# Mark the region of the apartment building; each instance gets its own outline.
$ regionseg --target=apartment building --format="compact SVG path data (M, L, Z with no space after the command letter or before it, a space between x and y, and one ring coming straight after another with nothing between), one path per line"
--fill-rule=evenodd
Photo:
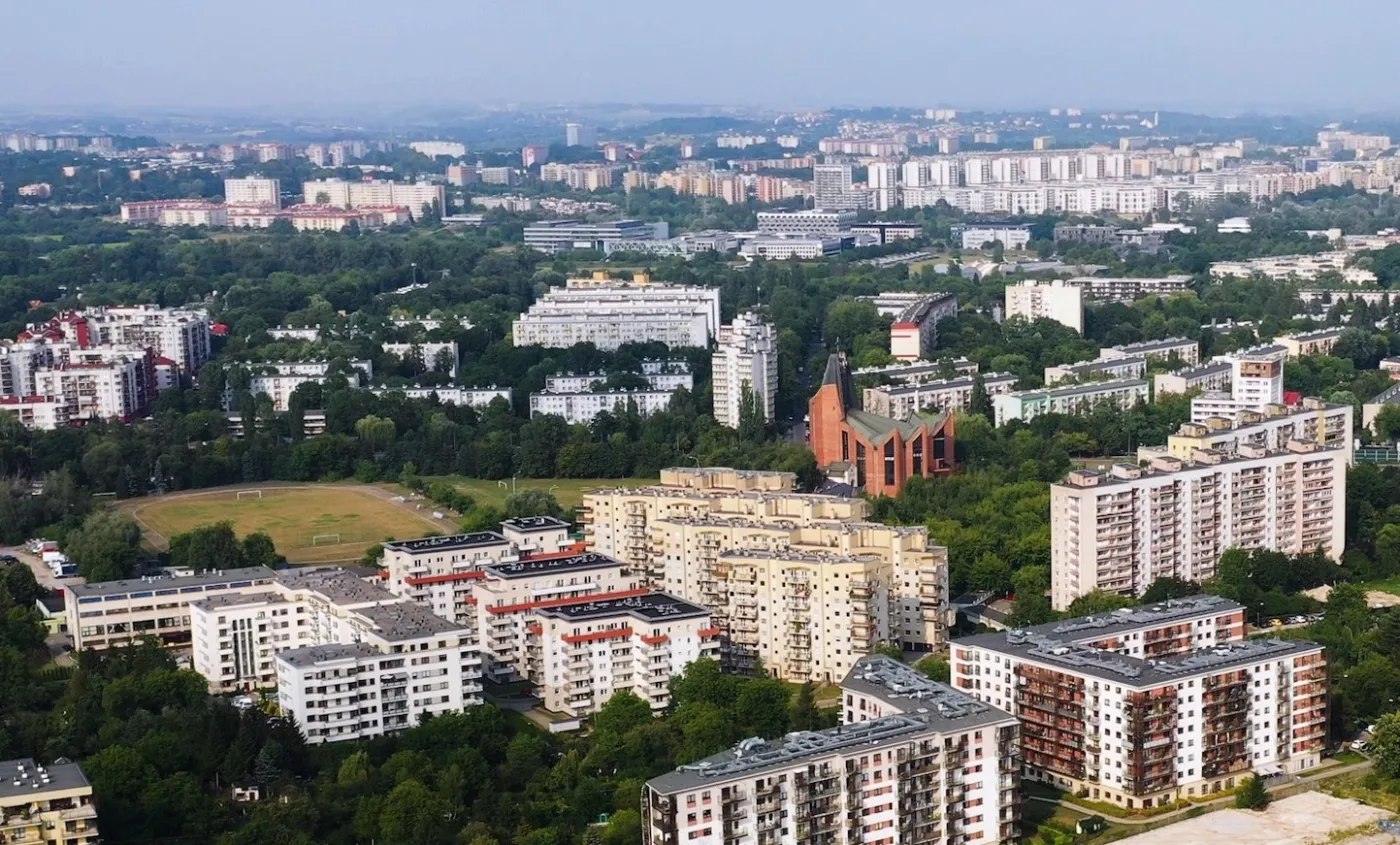
M647 389L619 390L602 391L548 391L532 393L529 398L530 416L553 415L561 417L569 424L589 424L604 413L621 414L634 410L640 416L645 417L667 409L674 395L674 390L653 390Z
M323 360L300 362L268 362L256 364L250 376L248 390L253 396L266 395L272 400L274 410L280 413L289 410L291 397L302 384L312 383L321 384L333 375L330 370L331 362ZM350 387L360 388L363 378L372 376L373 365L371 361L350 361L350 370L344 375ZM228 391L225 397L226 407L232 402L232 392Z
M0 762L0 837L7 843L24 843L28 845L98 845L101 839L97 825L98 813L91 784L79 765L60 758L60 762L40 765L30 757Z
M210 321L206 312L191 309L163 308L153 305L99 307L82 311L76 319L68 322L75 340L83 347L102 345L118 346L125 345L150 347L156 355L174 362L184 374L196 374L210 358Z
M644 361L641 366L641 377L652 389L662 391L684 388L688 390L693 390L693 376L690 371L688 362L682 359L672 360ZM548 392L577 392L596 389L607 382L609 377L607 373L591 373L587 374L567 374L546 377L544 389Z
M1229 393L1206 393L1192 399L1192 422L1201 422L1212 416L1233 418L1243 411L1261 412L1269 405L1283 404L1284 363L1287 357L1287 347L1274 344L1255 347L1216 357L1215 361L1230 364Z
M605 222L589 223L579 220L542 220L525 226L523 236L525 245L545 253L551 253L580 249L594 250L605 254L613 251L621 241L636 240L663 240L669 237L669 227L665 221L650 223L630 219Z
M1346 266L1351 255L1346 249L1312 254L1272 256L1236 261L1213 262L1210 266L1210 276L1217 279L1230 277L1245 278L1258 274L1275 279L1292 278L1303 281L1316 281L1320 275L1336 273L1348 284L1373 285L1377 283L1377 276L1369 269Z
M712 357L712 378L713 412L716 421L731 428L738 428L745 388L751 391L758 409L769 423L774 419L778 374L777 331L773 324L762 321L757 311L737 314L733 322L720 328L717 347Z
M959 308L956 293L933 294L910 292L889 292L857 299L872 302L880 314L892 318L890 349L891 356L902 361L915 361L930 355L937 348L937 323L943 319L957 316Z
M348 181L339 179L307 180L303 185L303 204L308 205L330 205L345 209L395 207L405 207L413 218L421 217L425 207L441 214L448 211L444 185L424 182L404 183L382 180Z
M1098 357L1102 360L1140 356L1150 361L1167 361L1174 357L1184 365L1197 365L1200 361L1200 346L1198 341L1183 337L1175 337L1160 340L1146 341L1102 348Z
M1285 347L1289 358L1295 360L1302 357L1317 355L1328 355L1341 337L1343 329L1339 327L1332 327L1286 335L1281 335L1274 338L1271 343Z
M1086 276L1067 279L1065 283L1083 290L1086 298L1097 301L1132 302L1146 296L1162 296L1192 291L1192 278L1188 273L1162 277L1144 278Z
M1149 808L1231 791L1250 774L1307 773L1319 765L1327 731L1327 671L1323 647L1302 640L1244 640L1244 609L1232 602L1204 596L1023 629L978 635L956 641L952 648L952 685L986 703L1005 708L1019 719L1024 776L1127 809Z
M1100 406L1110 406L1125 410L1148 400L1148 383L1140 379L1118 379L1084 384L1008 393L992 397L996 425L1003 425L1013 420L1027 421L1046 414L1087 415Z
M794 211L757 211L757 231L762 234L818 234L835 235L849 231L857 219L857 212L849 210L845 211L821 207L814 209Z
M1282 452L1241 444L1233 456L1210 450L1197 450L1189 461L1169 456L1155 458L1147 468L1120 463L1107 472L1076 470L1051 489L1051 526L1052 604L1063 610L1077 597L1096 590L1140 596L1156 579L1166 576L1199 583L1215 575L1218 558L1228 548L1266 548L1290 554L1319 550L1338 558L1344 548L1345 526L1346 452L1295 439Z
M875 367L868 367L855 370L852 375L856 378L866 377L897 384L914 384L962 375L975 375L979 369L978 363L965 358L959 358L928 362L911 362Z
M367 738L406 729L426 717L481 703L481 660L472 629L445 619L348 571L328 567L281 571L263 591L212 597L191 603L194 669L206 678L213 692L263 688L276 683L281 712L297 717L310 743Z
M1168 438L1166 453L1183 460L1189 460L1198 449L1214 450L1226 454L1237 454L1240 446L1247 445L1272 450L1285 449L1290 440L1303 440L1342 451L1349 466L1353 460L1354 436L1354 408L1349 404L1334 404L1309 396L1297 407L1268 404L1262 412L1242 411L1235 417L1211 417L1200 423L1192 422L1183 423L1177 432Z
M946 549L931 543L925 529L886 526L867 521L868 505L862 499L794 493L791 474L672 468L662 472L661 484L645 488L596 490L586 495L581 514L588 548L620 558L629 569L644 574L649 585L712 609L716 625L727 631L726 660L733 666L752 666L755 656L781 677L839 678L851 665L851 648L865 654L874 643L894 639L910 650L936 649L946 639L948 612ZM814 640L799 649L798 638Z
M63 410L55 415L70 421L114 420L128 423L144 414L157 397L152 355L142 350L131 355L107 355L105 360L90 355L72 363L55 364L35 372L34 396L53 397L63 403Z
M483 568L496 563L517 561L524 557L562 554L573 547L569 534L569 524L549 516L504 520L500 532L488 531L388 542L384 543L383 569L386 575L385 587L392 593L423 605L439 616L465 624L475 624L476 615L470 602L474 585L484 579Z
M1082 334L1083 330L1083 288L1068 285L1061 281L1041 282L1027 280L1005 286L1006 315L1008 319L1018 317L1030 322L1043 318L1053 320L1069 327Z
M953 226L952 236L959 238L962 250L981 250L987 242L1000 242L1006 250L1025 250L1031 238L1030 226L1023 224L1001 223L972 223Z
M149 637L168 646L188 646L192 639L190 608L191 602L218 596L266 591L276 574L265 566L238 569L210 571L187 576L151 577L66 586L65 614L75 650L99 650L133 644Z
M1062 383L1085 383L1100 380L1121 380L1128 379L1141 380L1145 376L1147 368L1147 358L1140 356L1119 356L1057 366L1045 367L1044 380L1047 385L1054 385Z
M1153 395L1159 399L1166 394L1176 394L1181 395L1194 390L1213 392L1228 391L1234 367L1228 362L1215 361L1210 363L1168 373L1159 373L1154 376L1153 387Z
M417 366L437 372L444 372L455 381L458 372L459 356L457 341L429 342L400 343L390 342L380 344L381 349L406 361L411 361Z
M973 390L977 377L973 375L900 385L887 385L863 390L862 407L872 413L887 417L901 419L912 413L932 410L947 411L967 411L970 407ZM988 396L993 397L1011 393L1017 379L1013 374L992 372L981 377Z
M670 706L669 681L697 659L719 659L721 630L712 625L708 609L664 593L653 592L642 595L600 599L540 609L529 632L527 670L548 710L577 718L594 713L618 692L631 690L658 714Z
M953 845L972 841L1010 845L1018 840L1020 811L1019 728L1015 718L960 691L929 680L885 657L861 659L842 682L843 698L890 711L889 715L855 720L849 709L841 726L816 732L798 732L776 740L747 739L731 749L648 781L643 796L642 819L644 845L692 842L702 845L757 845L779 841L876 842L892 845Z
M592 343L603 350L614 350L625 343L660 341L671 347L707 347L719 331L719 288L652 283L645 275L631 282L612 281L605 279L570 279L565 288L552 288L513 323L513 338L516 346L538 345L553 348L567 348L582 342Z
M250 176L242 178L230 178L224 180L224 199L227 206L239 205L281 208L280 182L276 179Z

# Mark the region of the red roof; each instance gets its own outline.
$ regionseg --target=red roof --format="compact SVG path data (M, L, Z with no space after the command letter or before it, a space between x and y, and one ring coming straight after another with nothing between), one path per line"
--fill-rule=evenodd
M666 635L660 635L656 636L643 636L640 638L642 642L648 645L656 645L663 644L669 641L669 637Z
M571 644L577 644L614 639L631 638L633 631L629 628L622 628L577 635L565 635L560 638L565 642Z
M712 628L703 629L698 632L699 636L704 637L709 637L718 636L722 633L722 629L718 627L710 627Z
M1301 404L1302 394L1300 391L1284 391L1283 396L1283 403L1287 406L1295 406Z
M210 326L210 333L217 336L227 336L229 332L229 327L225 324L218 322L213 322Z

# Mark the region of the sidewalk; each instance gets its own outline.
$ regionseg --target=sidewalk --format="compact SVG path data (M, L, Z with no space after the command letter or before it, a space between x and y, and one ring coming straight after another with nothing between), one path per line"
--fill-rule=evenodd
M1041 796L1029 796L1029 800L1062 805L1077 812L1100 816L1111 823L1129 826L1155 825L1177 819L1199 808L1218 808L1222 805L1233 805L1234 793L1222 793L1220 797L1161 814L1139 817L1110 815L1097 809L1077 804L1070 795L1060 799L1053 799ZM1271 793L1276 790L1295 789L1301 785L1308 785L1324 779L1370 768L1373 761L1368 760L1357 763L1325 766L1323 770L1309 776L1271 785L1267 788Z

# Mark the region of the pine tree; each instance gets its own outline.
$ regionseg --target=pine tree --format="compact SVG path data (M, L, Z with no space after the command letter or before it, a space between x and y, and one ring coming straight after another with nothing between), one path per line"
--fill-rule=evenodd
M757 443L764 440L767 423L764 409L759 404L758 399L749 382L745 381L741 387L741 396L739 406L738 433L741 440Z
M982 416L990 422L996 422L991 398L986 388L984 379L979 371L974 377L972 389L969 401L969 414Z
M1242 809L1262 810L1267 807L1271 799L1262 779L1255 775L1245 779L1237 789L1235 799L1235 807Z
M789 721L791 729L795 731L815 730L819 724L819 715L816 709L813 687L810 682L801 686L790 708L790 717Z

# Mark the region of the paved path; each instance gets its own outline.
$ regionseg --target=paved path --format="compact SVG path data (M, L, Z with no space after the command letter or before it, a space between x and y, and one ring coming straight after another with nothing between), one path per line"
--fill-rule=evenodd
M1029 796L1029 800L1061 805L1078 812L1101 816L1112 823L1130 826L1140 826L1174 820L1198 808L1218 808L1223 805L1233 806L1234 792L1222 793L1221 797L1157 815L1138 817L1114 816L1097 809L1077 804L1070 798L1055 799L1041 796ZM1368 769L1373 765L1370 759L1358 763L1328 766L1324 770L1302 778L1274 784L1269 787L1270 791L1301 784L1312 784L1331 777Z

